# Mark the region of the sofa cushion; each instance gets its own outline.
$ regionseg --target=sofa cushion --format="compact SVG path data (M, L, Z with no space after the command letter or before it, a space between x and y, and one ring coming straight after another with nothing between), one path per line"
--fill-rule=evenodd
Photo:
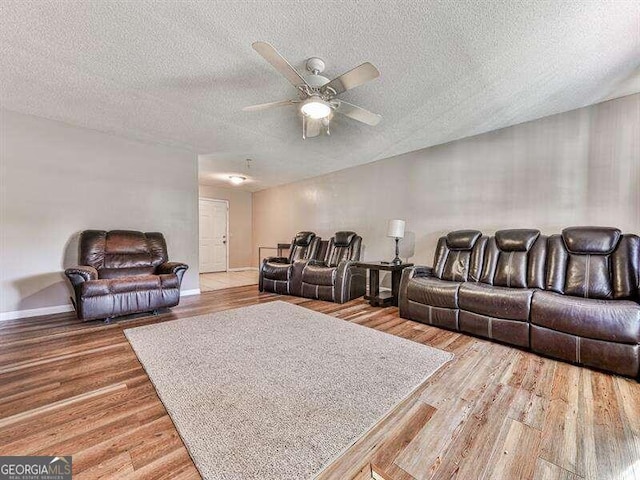
M541 354L613 372L630 377L637 377L640 366L640 346L636 344L625 344L581 337L534 325L530 326L531 349Z
M529 323L516 320L502 319L463 310L459 310L458 314L459 316L458 326L460 331L483 337L526 348L529 347Z
M82 297L106 296L113 294L141 291L146 291L166 289L179 289L180 282L176 274L164 274L162 275L142 275L109 279L102 279L85 282L80 285Z
M103 268L98 271L99 277L101 279L111 279L115 278L128 277L140 275L150 275L154 273L156 267L128 267L124 268Z
M619 229L607 227L571 227L562 230L562 237L567 250L571 253L578 254L597 254L602 255L612 253L616 247L620 239L621 233Z
M458 291L462 283L443 280L433 277L415 277L409 281L407 289L407 295L409 300L423 304L436 307L453 309L458 308Z
M276 280L267 278L263 278L263 290L269 292L287 295L291 294L290 289L290 282L286 280Z
M554 330L582 337L621 343L640 343L640 305L632 301L618 300L604 300L574 297L557 294L552 292L536 291L533 298L531 313L531 323Z
M316 255L318 244L320 239L313 232L303 231L296 234L291 244L288 259L288 263L292 263L296 261L312 258Z
M267 261L263 264L262 271L263 277L268 279L286 281L289 277L289 270L292 264L272 262Z
M110 286L111 293L122 293L135 291L154 290L159 290L161 287L161 281L159 275L147 275L143 276L121 277L121 278L109 280Z
M334 237L334 245L340 247L344 247L349 246L355 237L357 233L350 231L340 231L335 233Z
M493 286L480 283L465 282L460 288L459 293L459 305L461 309L471 312L496 318L523 321L528 321L532 296L533 296L534 289L513 288Z
M315 232L302 231L297 233L293 240L293 244L297 246L308 246L315 237Z
M454 250L471 250L475 244L477 240L481 237L482 233L476 230L459 230L457 231L449 232L446 237L446 244L449 249Z
M335 301L334 294L334 290L333 286L321 285L315 285L303 283L301 289L301 296L308 298L334 302Z
M403 318L409 318L426 324L458 331L458 309L453 309L433 306L424 304L409 300L407 303L407 308L406 313L402 314Z
M525 252L529 250L540 235L540 231L531 229L511 229L509 230L501 230L496 232L495 236L497 247L502 251L507 252L516 251Z
M328 267L321 265L312 265L310 264L305 266L302 275L302 282L311 285L330 286L334 285L336 270L335 268Z

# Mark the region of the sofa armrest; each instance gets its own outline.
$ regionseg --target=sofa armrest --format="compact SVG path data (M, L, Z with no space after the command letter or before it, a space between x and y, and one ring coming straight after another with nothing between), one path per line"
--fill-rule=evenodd
M289 264L289 259L286 257L271 256L273 257L268 257L264 258L260 264L259 269L259 278L258 287L260 292L264 291L264 273L265 267L267 263L271 263L287 265Z
M358 266L356 261L348 260L342 262L337 266L334 288L334 301L338 303L344 303L358 297L365 295L366 291L366 269Z
M177 274L179 270L186 270L189 268L186 264L178 262L166 262L161 264L156 267L156 274L166 274L175 273Z
M73 286L75 287L87 281L96 280L98 279L98 274L97 270L93 267L89 266L76 266L65 269L65 274L70 281Z
M328 267L324 261L315 259L309 259L307 260L302 260L306 265L323 266Z
M407 270L411 270L412 272L411 278L418 277L426 277L433 276L433 267L423 266L413 266L403 271L403 275Z
M181 284L182 280L185 271L189 268L186 264L178 262L166 262L157 266L155 272L157 275L168 274L176 274Z
M286 264L289 263L289 259L286 257L279 257L276 256L272 257L268 257L263 260L263 264L265 262L278 263L282 263Z
M433 276L433 268L425 266L413 266L403 270L399 290L399 296L398 303L400 316L403 318L408 318L408 302L407 291L409 282L412 278L419 277L426 277Z

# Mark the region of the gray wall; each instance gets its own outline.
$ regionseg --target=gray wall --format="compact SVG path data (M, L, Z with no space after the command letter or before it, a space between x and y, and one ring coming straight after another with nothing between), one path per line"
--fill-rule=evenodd
M229 269L238 268L250 267L257 262L252 257L252 194L246 191L230 188L225 188L206 185L199 185L199 191L200 197L214 199L225 200L229 201Z
M387 219L398 218L407 220L408 237L402 244L401 254L420 264L431 264L437 238L448 231L463 228L479 229L488 234L503 228L533 227L552 234L569 225L612 225L628 232L640 233L640 93L604 103L360 166L299 182L254 193L254 247L288 241L297 230L311 230L326 238L338 230L347 229L359 232L364 238L366 259L392 259L394 241L385 237Z
M141 143L44 119L2 110L0 120L1 203L0 208L1 231L0 236L0 312L7 312L68 304L70 291L62 272L64 268L77 262L77 235L83 229L129 229L164 232L167 240L170 259L184 262L191 265L183 281L183 290L198 288L197 158L195 154L171 148Z

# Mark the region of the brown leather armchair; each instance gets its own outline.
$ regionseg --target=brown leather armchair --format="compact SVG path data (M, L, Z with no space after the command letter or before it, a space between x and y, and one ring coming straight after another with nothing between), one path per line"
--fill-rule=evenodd
M311 260L295 264L292 271L292 294L310 298L342 303L364 295L366 287L366 276L365 269L356 266L356 262L360 260L362 238L354 232L348 231L336 232L336 235L330 239L323 261Z
M321 239L312 232L301 231L292 239L288 257L269 257L263 260L260 268L259 277L259 291L265 291L282 294L291 294L291 270L294 263L303 260L314 259L317 255Z
M73 287L75 295L74 305L78 318L82 320L104 319L109 320L114 317L135 313L145 312L178 305L180 296L180 287L184 272L189 268L186 264L168 261L166 243L162 234L155 232L85 230L80 234L79 265L66 269L65 273Z

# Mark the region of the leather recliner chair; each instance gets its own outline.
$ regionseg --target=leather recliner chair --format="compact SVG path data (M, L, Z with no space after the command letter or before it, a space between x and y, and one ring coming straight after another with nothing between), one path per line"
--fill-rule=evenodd
M472 230L451 231L447 236L439 238L436 249L433 267L411 267L404 270L400 287L399 309L401 317L417 320L421 322L458 331L459 313L459 301L458 292L461 285L468 280L477 281L481 272L485 245L487 240L480 231Z
M355 265L360 259L362 238L354 232L348 231L335 232L337 233L330 239L323 261L311 260L294 265L292 273L292 293L303 297L343 303L365 294L366 284L366 274L364 269Z
M315 259L318 252L321 239L312 232L303 231L298 233L291 241L288 257L271 257L264 259L261 265L259 275L259 291L266 291L281 294L290 294L292 289L291 280L291 270L294 263L303 260Z
M640 245L640 238L635 235L621 234L620 230L612 228L576 227L563 230L562 234L550 237L548 247L548 273L545 291L537 291L533 298L531 309L531 347L533 351L572 362L612 371L629 376L637 376L640 372Z
M540 235L539 230L519 229L497 231L486 243L483 269L477 282L466 282L459 287L459 330L479 336L526 348L529 348L529 321L531 300L536 289L543 289L545 278L545 258L547 237Z
M186 264L168 261L166 243L162 233L118 230L109 231L95 230L86 230L81 233L79 248L79 266L68 268L64 272L74 288L75 297L74 305L78 318L82 320L104 319L109 320L114 317L135 313L147 312L178 305L180 296L180 287L184 272L189 268Z

